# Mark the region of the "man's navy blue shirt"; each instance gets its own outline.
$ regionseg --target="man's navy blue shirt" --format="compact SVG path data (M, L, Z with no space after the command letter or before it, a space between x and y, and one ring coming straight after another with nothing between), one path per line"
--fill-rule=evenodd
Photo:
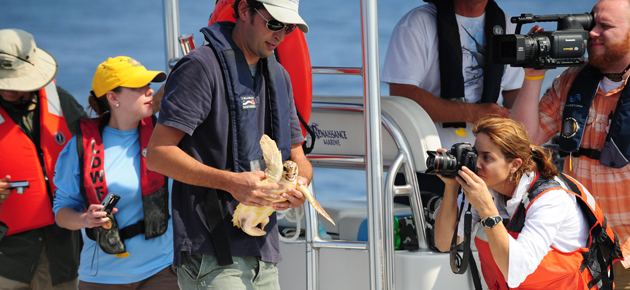
M178 129L186 133L178 146L185 152L197 160L209 166L230 171L233 167L231 144L230 110L221 68L214 51L206 45L194 50L180 60L173 69L166 83L158 120L160 124ZM178 267L181 263L181 251L184 244L191 254L214 254L214 248L206 222L206 217L203 206L207 189L174 181L172 205L174 233L174 264ZM251 237L231 223L232 214L239 203L230 194L218 192L218 198L233 256L260 256L263 261L280 263L279 238L276 215L272 214L269 223L265 228L267 235L260 237ZM266 82L262 69L263 65L259 62L254 83L255 101L257 105L258 131L263 133L269 126L265 124L266 102ZM300 143L304 140L296 113L292 93L289 98L291 111L291 144ZM290 85L289 74L282 68L286 83Z

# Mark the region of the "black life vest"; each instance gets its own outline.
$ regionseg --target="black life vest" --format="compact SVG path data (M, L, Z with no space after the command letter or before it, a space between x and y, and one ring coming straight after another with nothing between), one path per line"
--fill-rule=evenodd
M462 72L462 50L458 25L452 0L424 0L435 5L437 9L437 25L440 71L441 90L440 97L444 99L455 100L465 100L464 79ZM506 30L505 16L503 11L499 7L493 0L489 0L485 9L485 20L484 31L486 38L486 44L485 63L479 63L483 68L483 90L480 103L496 103L498 99L500 91L502 77L504 72L504 65L492 62L492 39L494 35L498 35L505 34ZM445 123L443 127L466 127L466 123Z
M98 235L98 244L105 253L112 254L122 254L126 253L124 241L144 232L146 240L163 235L167 230L169 217L169 197L166 178L162 174L146 169L146 151L155 123L154 116L142 119L138 127L140 146L142 151L140 165L140 175L143 209L145 219L119 230L114 214L108 215L113 225L109 230L101 227L92 229L86 229L87 236L94 241ZM106 114L100 118L80 120L76 138L82 180L80 188L86 209L91 204L100 204L108 192L104 168L104 148L102 140L102 131L109 121L110 115Z
M208 43L215 53L220 64L225 84L230 112L230 123L232 135L233 172L246 172L260 170L264 170L265 166L261 148L259 142L264 132L259 132L257 113L255 99L254 84L248 64L243 53L233 40L231 34L234 28L235 24L231 22L217 22L209 27L201 29ZM291 87L283 75L281 67L273 55L265 59L260 60L259 65L263 66L262 70L265 77L267 90L264 95L267 99L271 126L270 136L274 139L285 161L290 157L291 149L291 136L289 99L290 95L289 88ZM209 189L204 203L207 225L210 230L215 252L220 265L227 265L232 263L231 252L217 196L217 193L230 194L219 190Z
M585 156L597 160L604 166L615 168L621 168L629 163L630 155L630 135L621 130L630 126L630 86L626 85L622 91L615 109L602 151L598 151L594 149L580 147L589 113L590 108L596 95L603 76L599 70L587 63L578 74L567 95L562 119L563 121L559 141L560 156L566 156L570 154L574 157Z

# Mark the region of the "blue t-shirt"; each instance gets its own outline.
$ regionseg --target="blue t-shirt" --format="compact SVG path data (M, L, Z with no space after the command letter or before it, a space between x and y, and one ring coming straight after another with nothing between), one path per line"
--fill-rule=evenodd
M97 254L93 256L96 243L87 237L85 229L81 230L84 244L82 249L79 270L79 280L87 282L109 284L124 284L137 282L148 278L172 264L173 250L172 242L173 234L172 219L169 219L167 232L161 236L145 241L145 235L141 234L124 241L129 257L119 258L105 253L98 247ZM144 219L141 195L140 174L140 166L141 154L138 129L126 130L122 131L109 127L105 127L102 136L105 154L104 163L105 175L108 191L122 196L117 205L118 211L115 215L121 229ZM75 137L71 139L60 154L58 159L54 178L54 182L57 187L53 208L55 215L62 207L70 207L80 212L85 212L85 205L80 190L81 177ZM98 270L97 276L92 275Z
M211 47L205 45L194 50L182 58L173 69L165 85L165 93L161 103L158 123L181 130L186 133L180 142L179 147L193 158L211 167L226 170L233 170L233 160L231 142L230 109L223 74L215 53ZM212 238L207 228L203 202L207 194L207 189L180 183L175 181L173 185L173 201L174 246L175 250L174 263L177 267L180 263L180 254L184 244L191 254L215 253ZM231 215L239 202L228 193L218 192L218 199L231 250L232 256L260 256L264 262L281 262L276 214L272 214L265 229L267 235L259 237L251 237L232 224ZM234 80L251 87L256 103L258 131L260 135L271 127L266 120L267 82L263 73L264 66L260 61L253 80ZM291 137L291 144L304 142L297 116L292 93L289 97ZM289 74L283 68L279 68L282 72L286 84L290 86ZM234 54L243 54L236 47ZM201 31L208 34L207 27Z

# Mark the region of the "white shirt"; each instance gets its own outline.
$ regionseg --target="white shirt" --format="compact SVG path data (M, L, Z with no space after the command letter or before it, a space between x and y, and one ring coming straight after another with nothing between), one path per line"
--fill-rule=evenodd
M601 80L600 84L600 88L604 91L602 92L606 93L612 90L620 87L624 84L626 80L618 81L620 82L615 82L611 80L607 77L605 77Z
M439 97L441 89L436 16L437 10L433 4L428 4L413 9L400 20L394 29L386 55L381 80L386 83L415 85ZM462 47L462 64L465 87L465 98L467 103L474 103L480 100L483 89L483 61L491 61L485 57L485 53L479 54L486 48L486 39L483 29L485 22L485 14L479 17L472 18L456 15ZM442 123L435 123L443 148L450 148L454 143L465 142L474 143L474 137L472 133L472 124L467 124L465 130L460 132L458 128L443 128ZM501 84L501 91L519 89L523 83L524 72L522 68L513 68L507 65ZM516 26L510 22L510 16L505 14L507 34L513 34ZM501 93L497 102L502 105L503 99Z
M507 283L509 287L517 287L532 273L537 269L545 255L554 248L563 252L571 252L586 246L589 231L588 224L578 204L575 196L563 190L550 190L531 203L526 215L525 225L516 240L509 235L509 259ZM511 199L505 201L504 196L489 188L501 217L509 220L513 216L531 184L535 175L531 173L522 177ZM480 224L480 216L476 209L472 208L472 220L473 232L479 231L478 235L485 235L485 231ZM463 242L463 217L458 227L458 235ZM457 204L461 204L461 194ZM464 209L468 206L467 200Z

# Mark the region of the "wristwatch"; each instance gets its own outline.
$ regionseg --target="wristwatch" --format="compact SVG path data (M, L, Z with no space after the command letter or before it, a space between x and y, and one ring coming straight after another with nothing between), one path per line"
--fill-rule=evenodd
M481 220L481 225L487 228L492 228L503 221L503 220L501 216L492 216Z

